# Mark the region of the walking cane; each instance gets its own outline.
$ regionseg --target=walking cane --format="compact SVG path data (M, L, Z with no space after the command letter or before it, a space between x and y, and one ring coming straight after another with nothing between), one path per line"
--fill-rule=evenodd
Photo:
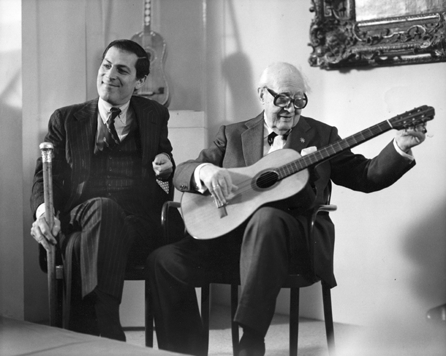
M44 193L45 215L46 222L52 231L54 223L52 177L52 166L53 144L48 142L44 142L39 145L42 154L43 172ZM57 322L56 323L57 317L56 315L57 311L57 301L56 278L55 253L55 245L49 244L49 250L47 250L47 272L48 282L49 304L49 318L51 326L56 326Z

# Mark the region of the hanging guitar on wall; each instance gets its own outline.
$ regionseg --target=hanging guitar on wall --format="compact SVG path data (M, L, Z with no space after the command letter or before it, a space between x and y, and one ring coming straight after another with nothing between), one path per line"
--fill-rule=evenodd
M164 64L166 56L166 44L161 35L151 30L151 0L144 0L143 31L136 34L130 40L137 42L145 49L150 61L150 73L141 89L139 90L138 95L154 100L167 107L170 101L169 90L168 85L164 71Z

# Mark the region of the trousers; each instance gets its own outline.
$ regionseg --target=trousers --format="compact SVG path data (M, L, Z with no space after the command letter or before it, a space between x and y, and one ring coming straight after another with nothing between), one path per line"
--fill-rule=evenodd
M68 297L71 307L69 311L69 328L76 331L105 336L122 340L123 334L119 319L119 306L122 296L126 267L132 263L143 263L149 254L157 245L159 241L159 228L149 220L132 214L128 214L114 199L99 197L90 199L76 206L62 222L61 248L64 253Z
M198 240L188 236L176 243L162 247L154 251L148 258L149 279L153 296L154 312L158 344L161 349L182 353L201 355L205 353L204 335L205 331L202 326L194 286L198 283L207 283L215 277L230 276L234 278L240 277L241 288L239 305L234 320L243 327L251 328L261 335L266 335L274 313L277 296L288 275L291 252L290 246L299 246L295 244L305 232L304 224L286 212L272 207L262 207L255 212L248 221L230 233L212 240Z

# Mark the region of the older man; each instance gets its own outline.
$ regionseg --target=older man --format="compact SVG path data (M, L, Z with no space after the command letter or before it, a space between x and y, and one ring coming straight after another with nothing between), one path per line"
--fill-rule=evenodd
M305 210L315 202L324 203L329 193L331 182L362 192L372 192L390 186L415 164L410 149L425 139L424 131L411 130L398 133L395 139L387 145L377 157L369 159L348 150L316 166L310 175L309 184L299 193L297 205L294 199L288 199L284 204L285 209L265 205L256 210L241 226L218 238L209 240L197 240L189 236L177 243L160 248L149 256L151 279L154 295L156 328L160 347L168 350L199 355L203 353L203 333L191 281L200 279L204 282L209 280L213 275L239 269L241 284L241 293L235 320L244 330L239 347L239 355L263 355L265 351L264 339L273 316L277 296L289 272L291 265L290 260L303 271L307 268L304 244L307 224ZM258 86L258 97L265 110L254 119L222 126L211 146L201 152L197 159L183 163L177 167L174 178L174 184L180 191L202 193L209 190L214 197L223 204L230 198L230 193L238 189L233 183L227 168L244 167L253 164L271 152L285 147L300 152L327 146L340 139L336 128L300 114L307 103L306 87L302 74L289 63L274 63L265 69ZM328 215L319 216L315 228L315 272L332 288L336 284L333 272L333 239L323 237L333 233L333 224Z

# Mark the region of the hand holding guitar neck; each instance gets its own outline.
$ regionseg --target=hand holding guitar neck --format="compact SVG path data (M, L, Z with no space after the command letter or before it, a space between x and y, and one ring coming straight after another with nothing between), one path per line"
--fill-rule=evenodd
M397 135L395 139L398 146L402 151L407 152L412 148L420 144L425 140L427 131L426 127L426 123L410 128L398 131Z

